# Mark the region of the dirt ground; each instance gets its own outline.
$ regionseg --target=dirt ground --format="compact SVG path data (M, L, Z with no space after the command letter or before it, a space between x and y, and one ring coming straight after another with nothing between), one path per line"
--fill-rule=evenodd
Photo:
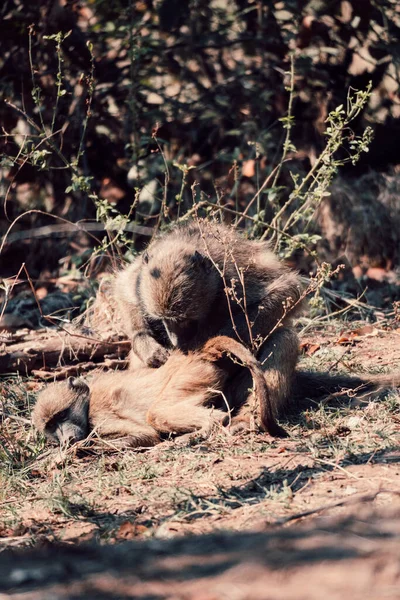
M71 449L66 455L46 446L23 420L28 416L27 406L39 383L11 378L4 383L5 403L19 407L14 416L4 420L1 438L5 462L2 468L0 496L0 599L115 598L275 599L286 598L400 598L400 449L399 391L392 391L354 403L345 395L341 407L319 406L286 424L291 438L277 441L261 434L230 435L225 429L208 439L183 448L171 440L146 451L120 450L111 443L98 441L91 447ZM400 331L396 323L376 325L333 322L306 330L302 338L304 368L355 373L400 372Z

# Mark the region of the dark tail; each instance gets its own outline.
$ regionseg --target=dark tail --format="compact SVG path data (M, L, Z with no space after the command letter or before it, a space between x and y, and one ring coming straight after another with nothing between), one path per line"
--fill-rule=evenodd
M277 423L272 410L268 389L261 365L251 352L241 343L227 336L218 336L209 340L205 345L202 351L210 360L215 361L221 358L223 354L230 354L241 362L244 366L248 368L252 376L255 388L256 399L260 408L260 419L262 428L272 436L277 437L288 437L287 432Z

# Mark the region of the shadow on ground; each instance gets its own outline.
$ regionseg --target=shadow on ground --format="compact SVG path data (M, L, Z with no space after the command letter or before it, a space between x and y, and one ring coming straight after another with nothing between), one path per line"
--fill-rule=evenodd
M116 546L89 545L85 546L50 545L40 549L13 551L6 550L0 556L0 591L9 593L4 598L39 600L62 600L78 598L93 598L188 599L209 600L222 598L249 599L292 599L343 598L397 598L400 580L400 509L394 509L390 512L374 511L370 503L357 505L350 516L318 519L288 528L270 529L266 532L218 533L167 540L163 539L124 543Z

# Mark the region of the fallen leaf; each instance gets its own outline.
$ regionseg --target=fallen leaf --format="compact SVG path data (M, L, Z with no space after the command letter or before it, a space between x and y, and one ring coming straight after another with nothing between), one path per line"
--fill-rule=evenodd
M344 344L353 343L359 341L363 338L368 337L373 337L378 336L379 333L377 329L371 325L367 325L354 330L346 331L341 332L339 337L337 341L338 344Z
M351 433L351 429L350 428L346 426L341 425L337 427L334 432L334 435L340 437L345 437L349 435Z
M378 334L378 330L374 327L371 325L366 325L362 327L353 331L353 333L357 336L362 336L366 337L377 336Z
M117 530L116 535L116 539L132 539L147 532L148 528L143 525L137 524L130 521L124 521Z
M27 381L25 385L26 390L35 392L39 390L42 386L41 384L35 381Z
M383 282L388 276L388 274L386 270L382 268L372 267L371 267L366 271L366 276L371 279L376 281Z
M48 295L48 291L46 287L40 287L35 290L35 294L38 299L41 300Z
M255 174L255 160L248 160L244 162L243 161L242 170L242 174L244 177L248 177L250 178L254 176Z
M320 349L320 345L318 344L314 344L310 342L304 342L300 344L300 349L303 354L308 354L306 355L311 356Z

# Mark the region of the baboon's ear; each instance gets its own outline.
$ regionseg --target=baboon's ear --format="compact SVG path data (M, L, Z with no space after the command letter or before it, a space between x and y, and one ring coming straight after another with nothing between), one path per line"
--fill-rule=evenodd
M196 250L192 256L192 261L195 266L204 270L208 272L212 269L212 262L210 258L202 254Z
M145 251L144 251L142 255L142 259L143 263L147 264L149 261L149 254L147 250Z
M88 395L90 391L88 386L84 380L80 378L69 377L67 381L68 385L68 387L76 393L82 394L87 393Z

